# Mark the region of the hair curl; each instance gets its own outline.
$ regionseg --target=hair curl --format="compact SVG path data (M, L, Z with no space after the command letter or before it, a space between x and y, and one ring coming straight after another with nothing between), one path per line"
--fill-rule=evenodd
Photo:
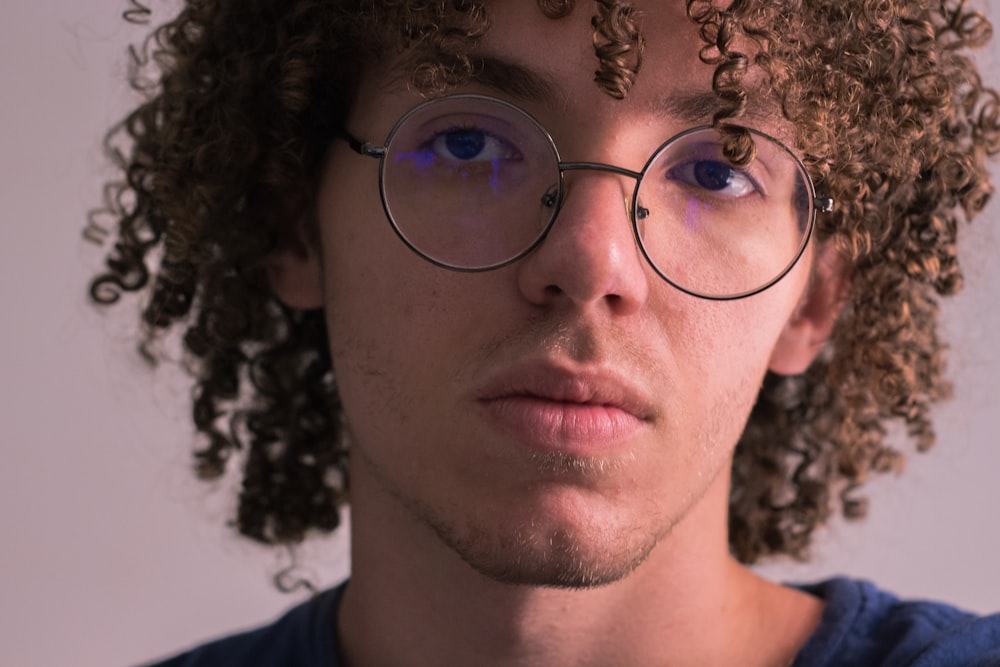
M107 135L108 151L125 176L105 189L105 207L92 218L86 236L100 242L113 232L102 220L114 219L117 234L104 271L90 285L95 302L113 304L123 292L144 292L145 351L165 331L179 327L194 379L193 420L205 443L195 451L196 471L202 478L218 478L238 451L244 464L235 526L246 537L269 544L297 544L312 530L333 531L348 490L339 398L331 367L322 312L288 309L270 292L263 261L276 246L293 242L294 226L308 208L324 151L346 118L363 65L405 48L419 54L410 79L415 90L444 91L475 72L469 48L490 28L487 11L472 0L300 0L189 0L176 18L156 29L133 55L131 82L146 100ZM938 332L938 299L961 289L955 244L959 221L979 214L993 190L983 163L1000 149L999 96L983 85L966 51L990 39L991 25L961 0L779 0L770 2L687 0L687 11L705 43L699 57L716 71L712 84L723 105L715 124L732 129L748 106L743 76L758 67L795 132L795 143L819 189L833 197L839 208L818 222L818 236L836 247L850 265L850 291L832 338L816 363L798 377L768 375L735 455L729 519L731 550L746 563L768 554L806 555L811 535L838 505L849 518L863 515L866 503L855 493L869 473L897 469L903 456L886 441L886 425L901 420L921 451L934 443L929 406L948 393ZM625 97L641 68L644 43L639 15L624 2L597 0L593 22L597 85L612 97ZM537 0L542 13L556 20L574 10L574 0ZM146 6L132 0L126 19L147 20Z

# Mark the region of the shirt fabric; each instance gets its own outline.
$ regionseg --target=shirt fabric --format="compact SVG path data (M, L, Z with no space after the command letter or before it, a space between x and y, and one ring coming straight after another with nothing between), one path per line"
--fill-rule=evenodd
M864 581L835 577L824 582L796 587L824 600L826 605L820 624L798 654L792 667L1000 667L1000 615L977 616L942 603L903 600ZM337 667L339 650L335 629L337 610L344 585L323 592L291 610L272 624L211 642L149 667Z

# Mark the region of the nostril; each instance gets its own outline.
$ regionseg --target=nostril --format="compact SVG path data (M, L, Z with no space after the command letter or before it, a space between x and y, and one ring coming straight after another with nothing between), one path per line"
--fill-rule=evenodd
M556 297L562 295L565 291L556 284L549 284L543 290L547 298L548 297Z

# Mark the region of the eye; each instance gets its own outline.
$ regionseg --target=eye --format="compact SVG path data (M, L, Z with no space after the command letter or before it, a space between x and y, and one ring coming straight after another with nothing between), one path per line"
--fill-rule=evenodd
M480 128L472 127L468 128L454 128L439 133L432 138L428 144L429 150L437 156L447 160L466 162L472 161L491 162L499 160L512 160L519 159L520 155L516 148L506 141Z
M734 198L744 197L760 190L754 180L748 173L730 165L723 161L713 160L691 160L674 166L667 172L666 177L692 187L708 191L722 196Z

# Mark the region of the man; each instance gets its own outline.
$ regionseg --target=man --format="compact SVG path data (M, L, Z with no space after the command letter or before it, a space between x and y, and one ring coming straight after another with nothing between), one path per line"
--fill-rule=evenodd
M839 580L800 590L768 583L742 565L767 554L804 554L812 533L838 503L850 517L864 510L853 490L868 472L892 469L900 456L883 442L884 425L901 419L921 449L933 443L928 407L945 393L936 299L960 288L955 226L980 211L992 189L982 162L1000 142L995 92L984 87L963 51L988 39L989 24L961 3L735 3L724 11L708 2L296 2L189 2L149 45L163 75L121 129L133 140L117 202L119 241L91 291L100 302L147 288L149 336L181 326L196 380L193 416L206 444L196 453L199 474L213 478L238 454L245 468L237 525L252 540L295 544L312 530L332 531L350 488L352 569L350 584L319 595L272 626L179 655L167 665L881 665L1000 664L1000 618L978 619L941 604L904 604L864 583Z

